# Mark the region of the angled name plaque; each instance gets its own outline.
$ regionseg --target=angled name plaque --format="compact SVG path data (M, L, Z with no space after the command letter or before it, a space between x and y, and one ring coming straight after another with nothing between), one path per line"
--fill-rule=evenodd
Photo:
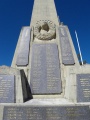
M24 66L28 65L29 49L30 39L31 39L30 36L30 27L24 27L21 32L20 42L17 56L16 63L17 66Z
M73 56L71 47L68 34L67 35L67 31L65 27L59 27L59 31L60 41L61 52L62 58L62 63L65 65L71 65L75 64L74 57Z

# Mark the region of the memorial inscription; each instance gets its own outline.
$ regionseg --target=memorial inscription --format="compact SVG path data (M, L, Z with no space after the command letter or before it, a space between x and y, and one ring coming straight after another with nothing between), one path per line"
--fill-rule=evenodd
M32 106L6 106L4 107L3 120L90 120L90 111L89 106L47 106L49 107L45 106L40 106L36 107Z
M60 39L61 55L62 55L62 63L65 65L71 65L75 64L74 58L72 52L71 46L69 40L69 39L66 28L64 27L59 27Z
M20 39L20 43L18 53L16 63L17 66L24 66L28 65L28 62L29 50L30 36L30 28L28 27L24 27L22 31L21 38Z
M56 44L33 44L32 49L32 53L31 68L31 72L30 76L31 76L30 80L30 84L31 90L33 94L44 94L42 93L48 94L57 93L61 93L61 83L59 61L58 53L58 49Z
M15 101L15 82L14 75L0 75L0 103L14 103Z
M78 74L77 77L77 102L90 102L90 74Z

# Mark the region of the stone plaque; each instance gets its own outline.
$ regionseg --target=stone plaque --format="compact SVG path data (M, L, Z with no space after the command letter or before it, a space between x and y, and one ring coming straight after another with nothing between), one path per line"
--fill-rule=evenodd
M61 84L60 71L59 58L58 53L58 49L56 44L33 44L32 47L32 54L31 65L30 84L31 90L33 94L48 94L57 93L61 93Z
M75 64L74 57L73 56L71 47L69 39L66 28L64 27L59 27L60 39L61 55L62 55L62 63L65 65L71 65Z
M14 103L15 101L15 82L14 75L0 75L0 103Z
M90 102L90 74L78 74L77 77L77 102Z
M29 54L29 50L30 38L30 27L24 27L22 30L21 34L19 47L18 52L16 63L17 66L24 66L28 65L28 61L29 57L28 59Z
M13 106L6 106L4 107L3 120L90 120L90 113L89 106L55 106L57 107L53 106L37 106L39 107L31 106L15 106L17 107Z

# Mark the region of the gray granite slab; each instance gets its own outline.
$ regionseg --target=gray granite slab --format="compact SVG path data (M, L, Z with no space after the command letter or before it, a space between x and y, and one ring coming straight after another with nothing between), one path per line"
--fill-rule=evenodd
M30 47L29 49L30 39L30 28L28 27L24 27L21 34L19 47L16 61L16 65L19 66L24 66L28 65L28 61L29 57L28 59L29 55L29 51Z
M90 102L90 74L78 74L77 77L77 102Z
M60 69L59 60L58 53L58 49L56 44L33 44L32 47L32 56L31 63L30 84L31 90L33 94L48 94L57 93L61 93L62 89L61 91L61 84Z
M14 103L15 101L15 80L14 75L0 75L0 103Z
M4 107L3 120L90 120L90 111L89 106L36 106L38 107L34 106L15 106L17 107L13 106L6 106Z
M62 63L65 65L71 65L75 64L74 57L73 56L71 47L69 39L66 28L64 27L59 27L60 43L61 51L62 59Z

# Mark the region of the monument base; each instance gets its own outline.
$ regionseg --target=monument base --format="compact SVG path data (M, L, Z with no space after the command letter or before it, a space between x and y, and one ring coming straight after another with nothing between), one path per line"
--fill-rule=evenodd
M80 104L76 103L68 102L68 100L64 99L34 99L32 100L31 100L25 103L21 104L1 104L0 107L0 120L90 120L90 103L78 103Z

